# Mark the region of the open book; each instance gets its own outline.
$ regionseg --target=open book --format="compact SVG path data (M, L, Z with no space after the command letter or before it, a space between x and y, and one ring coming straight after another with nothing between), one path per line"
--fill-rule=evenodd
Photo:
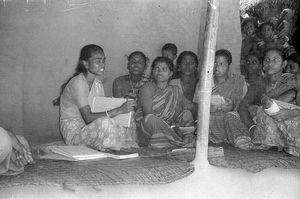
M87 147L83 146L78 146L68 145L66 146L49 146L49 150L54 153L64 156L71 160L77 161L82 160L89 160L94 159L105 158L107 157L105 153L97 151Z
M103 112L119 107L124 103L126 102L126 100L125 98L121 98L103 97L94 97L91 104L90 104L92 113L93 112ZM132 112L128 112L130 113L120 114L113 118L118 124L125 127L129 127L130 126L131 118L133 113Z

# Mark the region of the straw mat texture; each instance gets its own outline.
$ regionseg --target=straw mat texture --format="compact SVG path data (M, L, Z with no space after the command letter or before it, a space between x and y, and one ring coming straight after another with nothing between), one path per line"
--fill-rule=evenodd
M26 166L24 173L16 176L0 176L0 189L6 187L13 186L36 185L66 185L75 186L73 185L84 186L113 185L118 184L156 184L169 183L187 176L194 171L194 167L186 161L182 159L173 157L157 157L155 158L136 158L124 160L118 160L106 158L93 161L70 162L66 161L48 160L37 160L35 164Z
M225 156L225 161L223 157L209 157L208 159L211 165L219 166L223 167L232 168L237 168L244 169L250 172L256 173L268 168L275 167L287 169L300 169L300 158L290 155L284 152L279 152L275 150L259 151L258 150L254 151L247 151L232 147L228 145L222 145L224 150Z

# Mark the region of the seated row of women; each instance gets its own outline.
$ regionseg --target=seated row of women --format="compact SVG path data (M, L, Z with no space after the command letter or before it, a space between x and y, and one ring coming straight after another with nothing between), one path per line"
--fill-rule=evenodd
M79 61L75 73L62 87L60 102L60 127L63 138L67 144L78 145L85 145L98 150L115 149L143 146L164 147L192 147L195 143L195 133L188 131L182 131L180 127L189 127L195 125L197 106L199 96L195 90L197 84L198 58L192 51L185 51L178 56L177 66L181 74L179 79L172 79L174 66L172 60L165 57L159 57L155 58L149 70L147 58L143 53L138 51L131 54L128 58L128 65L129 75L118 78L114 81L113 92L116 97L125 97L135 99L127 101L119 107L105 112L95 113L91 111L90 101L96 96L105 96L101 80L105 70L105 55L103 49L96 45L87 45L81 49ZM218 143L225 142L242 149L263 149L273 146L277 146L294 155L299 156L300 147L299 136L300 129L299 122L300 110L281 107L277 113L271 116L265 113L264 109L260 107L263 94L279 100L286 100L289 96L289 89L299 90L297 78L293 75L283 73L286 63L280 50L274 48L266 50L262 61L264 76L257 76L257 79L250 84L246 82L243 76L230 74L229 70L232 59L231 53L224 49L216 51L212 95L209 138L211 142ZM135 116L132 120L130 127L119 126L113 118L120 114L135 111ZM151 75L144 74L146 70L151 71ZM269 122L273 125L271 129ZM291 128L288 124L293 124Z
M171 59L164 57L157 57L153 62L151 67L147 67L147 57L141 52L133 52L128 59L128 65L129 75L118 78L114 81L114 96L119 97L135 98L127 101L119 107L105 112L95 113L91 112L91 102L94 97L105 96L101 79L102 79L105 71L105 55L103 49L96 45L87 45L81 49L78 65L74 74L62 87L60 98L60 129L65 143L73 145L84 145L98 150L115 149L144 146L159 147L193 147L195 143L195 135L193 131L182 131L180 127L188 127L195 126L196 122L197 105L199 98L197 91L199 87L196 74L198 66L198 60L196 55L189 51L185 51L178 56L177 65L180 72L179 78L174 78L173 70L174 66ZM275 146L295 156L300 156L300 110L298 106L299 102L300 79L299 74L284 73L288 62L284 59L280 50L272 48L265 51L262 62L254 53L246 56L247 69L246 79L239 75L231 75L229 71L232 60L231 53L227 50L218 50L215 55L214 76L213 81L209 133L209 141L215 143L227 143L239 148L247 150L256 149L266 149ZM0 174L16 174L22 172L26 164L33 162L29 146L24 137L15 135L10 131L0 128ZM128 127L121 126L113 119L116 115L135 111L135 116ZM145 72L151 68L151 77Z

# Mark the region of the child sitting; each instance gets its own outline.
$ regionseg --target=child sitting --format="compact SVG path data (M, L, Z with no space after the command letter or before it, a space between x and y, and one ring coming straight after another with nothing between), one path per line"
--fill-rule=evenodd
M175 65L175 60L177 57L177 48L175 44L171 43L169 43L165 44L162 48L161 53L162 51L162 56L165 57L169 58L172 62L174 67L173 70L173 74L172 79L179 78L180 76L180 71L179 73L176 63Z
M258 38L257 37L256 33L257 25L257 21L253 18L245 18L242 23L242 38L241 57L241 64L240 62L241 69L241 73L242 75L246 75L245 70L245 57L251 52L257 51L256 50L256 42Z
M258 47L257 47L260 54L263 54L266 49L273 48L278 48L282 49L284 44L288 41L284 40L279 40L279 38L275 37L274 38L275 32L274 24L270 22L266 22L262 24L261 24L259 28L260 30L261 41L260 41L257 43Z
M245 59L245 69L244 69L246 73L245 75L245 79L248 85L248 87L255 83L256 82L261 80L262 78L262 67L259 54L258 54L254 52L248 54Z
M287 56L295 52L295 50L293 46L289 45L288 40L289 42L289 38L286 36L281 36L275 35L275 28L273 23L269 22L264 22L266 23L261 24L260 29L262 40L256 44L258 44L258 50L262 55L266 49L274 48L278 48L283 50L284 55L288 55Z

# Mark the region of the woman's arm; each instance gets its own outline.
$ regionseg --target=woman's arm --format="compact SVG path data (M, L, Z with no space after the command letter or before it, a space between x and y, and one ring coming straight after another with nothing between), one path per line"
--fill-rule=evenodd
M290 90L286 92L281 95L277 98L277 100L289 103L295 100L296 98L296 91L294 90Z
M282 109L274 115L272 117L277 120L280 121L281 121L291 118L298 116L300 116L300 109L292 109L294 110L286 109Z
M139 106L142 107L143 113L143 115L146 115L152 112L152 100L153 94L155 90L154 85L153 87L152 83L147 83L140 89L139 94Z
M255 124L254 123L252 119L251 115L248 109L250 105L254 105L259 95L258 96L259 91L257 87L253 86L251 86L247 92L247 93L239 105L237 110L240 116L241 120L248 128Z
M274 89L270 90L267 94L270 98L276 98L283 94L284 93L292 89L298 90L299 88L297 78L296 76L292 76L288 78L287 78L285 83L283 83L279 86Z
M7 133L10 137L16 158L16 164L18 164L18 166L24 166L29 163L34 163L34 160L33 160L30 148L26 147L26 145L23 145L19 140L15 134L8 130L6 130Z
M119 80L119 78L116 78L113 82L113 95L115 98L119 98L123 97L122 94L122 88L121 84Z
M131 100L122 104L121 106L114 109L109 110L109 111L97 113L92 113L89 105L79 108L79 110L86 124L88 124L101 117L105 117L107 116L112 118L120 114L126 113L132 111L134 111L134 109L136 106L136 102L135 100Z

